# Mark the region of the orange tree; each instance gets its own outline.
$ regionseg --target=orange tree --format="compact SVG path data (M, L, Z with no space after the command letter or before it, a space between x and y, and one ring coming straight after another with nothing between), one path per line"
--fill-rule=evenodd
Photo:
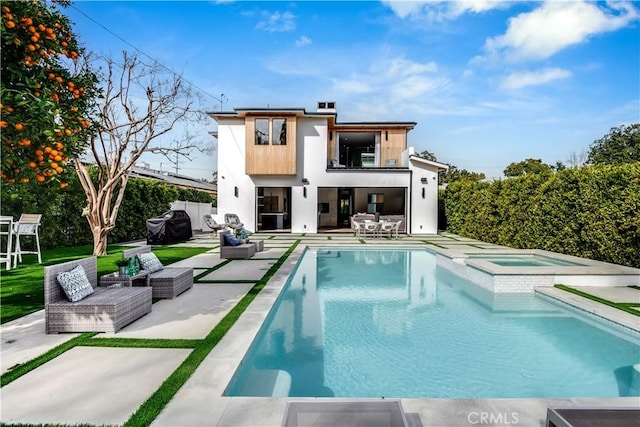
M75 172L70 160L81 154L94 130L94 125L90 119L98 93L96 76L90 70L67 17L60 13L56 4L37 0L31 1L1 2L1 90L0 120L2 148L0 175L5 184L33 183L59 183L60 187L66 187L65 174ZM59 5L65 7L69 5L69 1L59 1Z

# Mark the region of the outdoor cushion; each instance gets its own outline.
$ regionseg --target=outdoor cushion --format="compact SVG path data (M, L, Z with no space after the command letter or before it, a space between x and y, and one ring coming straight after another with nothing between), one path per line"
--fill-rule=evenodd
M57 274L57 279L60 285L71 302L76 302L81 300L94 292L93 288L87 277L84 268L79 265L68 272L62 272Z
M140 262L141 267L143 270L147 270L152 273L163 270L164 267L160 261L154 253L150 252L146 253L137 254L137 257Z
M237 246L241 244L242 242L237 238L231 234L227 233L228 234L224 234L224 236L225 242L231 246Z

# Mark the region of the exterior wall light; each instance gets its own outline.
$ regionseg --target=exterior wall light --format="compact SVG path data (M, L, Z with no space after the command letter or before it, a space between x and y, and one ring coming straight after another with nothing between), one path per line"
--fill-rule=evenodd
M307 198L307 187L303 187L303 197L306 198Z
M306 178L302 178L302 184L307 185L309 184L309 180Z
M428 181L426 177L422 177L421 179L421 183L424 184L428 184Z
M234 194L236 198L239 197L239 189L236 185L234 188Z

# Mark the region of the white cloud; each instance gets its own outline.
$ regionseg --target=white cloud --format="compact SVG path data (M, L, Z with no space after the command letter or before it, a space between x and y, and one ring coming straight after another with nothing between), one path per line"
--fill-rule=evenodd
M507 33L486 40L485 49L489 56L502 55L511 60L540 59L545 59L570 46L585 42L588 38L598 34L617 30L627 25L638 18L638 12L630 2L610 2L605 6L600 7L595 3L589 3L582 1L561 2L549 1L533 11L525 13L509 19Z
M429 93L433 93L448 85L449 81L447 78L437 75L438 65L433 61L424 63L412 61L402 57L393 57L373 63L367 72L354 73L346 78L337 77L333 79L334 89L347 96L351 94L356 95L370 94L378 98L385 99L385 105L391 106L417 100Z
M472 0L450 1L418 1L396 0L383 0L382 3L386 5L401 19L413 19L417 20L424 19L428 21L439 21L455 19L466 13L483 13L498 8L506 8L513 2L498 0Z
M259 22L256 26L256 28L266 31L271 32L285 32L294 30L296 26L295 23L295 15L289 12L282 12L275 12L270 14L265 12L264 15L265 19Z
M309 37L302 35L301 37L296 40L295 45L298 47L302 47L310 45L312 42L312 41Z
M529 86L533 86L545 84L555 80L569 78L572 74L569 70L558 68L547 68L542 70L534 71L513 73L507 76L503 81L501 85L501 88L509 90L518 89Z

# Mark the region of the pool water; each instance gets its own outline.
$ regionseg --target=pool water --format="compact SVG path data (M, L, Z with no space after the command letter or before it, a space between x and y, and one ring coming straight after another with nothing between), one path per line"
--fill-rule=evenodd
M559 266L579 266L584 265L578 263L555 258L537 255L470 255L469 258L479 260L485 260L500 266L513 267L536 267Z
M435 254L425 250L391 249L387 250L313 249L307 248L225 393L229 396L460 398L594 397L639 396L638 378L632 375L632 365L640 363L640 339L622 331L607 328L533 295L513 294L493 294L437 265Z

